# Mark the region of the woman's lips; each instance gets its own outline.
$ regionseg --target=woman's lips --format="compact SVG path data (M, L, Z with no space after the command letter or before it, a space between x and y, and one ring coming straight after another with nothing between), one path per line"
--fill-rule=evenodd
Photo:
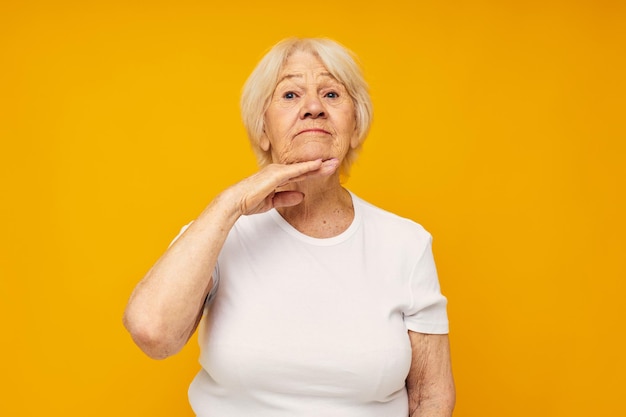
M307 133L316 133L329 135L331 133L323 129L317 128L312 128L310 129L306 129L299 132L298 132L296 136Z

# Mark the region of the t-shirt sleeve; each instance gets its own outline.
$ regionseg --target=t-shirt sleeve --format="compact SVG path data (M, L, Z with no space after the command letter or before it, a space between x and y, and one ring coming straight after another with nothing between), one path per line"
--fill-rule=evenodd
M447 334L449 329L447 314L447 301L446 297L442 295L437 272L432 251L432 238L429 234L428 240L420 257L411 272L409 285L411 302L409 307L404 313L404 319L407 329L420 333L431 334Z
M185 225L180 229L178 233L170 242L168 247L171 247L179 238L187 229L193 222L193 221Z

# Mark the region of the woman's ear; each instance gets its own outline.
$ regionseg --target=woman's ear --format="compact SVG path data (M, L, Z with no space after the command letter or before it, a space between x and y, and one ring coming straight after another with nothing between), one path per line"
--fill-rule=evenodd
M361 145L362 139L359 131L359 127L357 115L355 113L354 120L354 127L352 135L350 142L350 145L351 149L356 149Z
M357 128L355 126L355 129L353 133L350 141L350 145L351 149L356 149L360 146L362 141Z
M259 145L261 149L265 152L268 152L270 148L270 142L268 137L265 132L265 130L263 130L263 132L259 140Z

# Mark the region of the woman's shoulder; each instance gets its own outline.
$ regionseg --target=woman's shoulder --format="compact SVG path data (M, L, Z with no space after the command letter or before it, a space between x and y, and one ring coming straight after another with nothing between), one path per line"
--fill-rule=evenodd
M373 228L382 232L391 234L397 238L405 237L412 240L417 239L421 241L430 241L432 237L423 225L413 219L399 215L365 200L352 193L355 210L360 211L365 226Z

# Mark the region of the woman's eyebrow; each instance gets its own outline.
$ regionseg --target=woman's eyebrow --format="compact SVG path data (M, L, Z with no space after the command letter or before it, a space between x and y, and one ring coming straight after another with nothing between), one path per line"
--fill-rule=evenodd
M302 79L304 77L303 74L299 73L295 73L291 74L286 74L282 77L279 80L276 84L277 86L286 80L298 79ZM317 74L316 78L324 77L329 78L330 78L335 81L337 81L335 77L331 74L328 72L323 72L318 74Z

